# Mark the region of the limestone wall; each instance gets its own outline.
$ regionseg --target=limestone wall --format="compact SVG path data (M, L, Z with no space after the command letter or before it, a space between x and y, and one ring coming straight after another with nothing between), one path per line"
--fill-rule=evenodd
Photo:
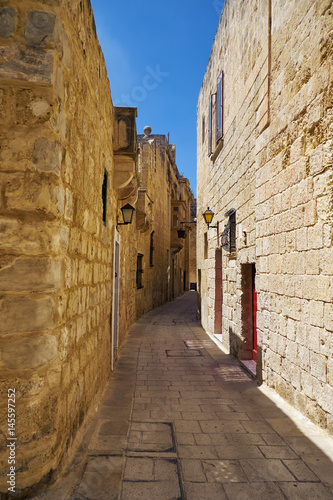
M216 297L215 253L221 243L212 228L208 232L200 214L209 206L215 213L215 221L220 222L219 237L227 221L225 214L231 208L236 209L236 254L223 251L222 264L223 296L222 300L223 346L242 359L249 359L251 353L245 317L248 273L250 264L257 266L255 284L258 296L258 343L257 376L321 426L333 429L332 328L332 275L333 271L332 230L333 208L332 169L332 73L330 69L332 52L332 1L250 1L226 0L198 101L198 267L201 271L201 314L204 327L213 333L217 308ZM220 70L224 70L224 138L209 158L207 133L202 138L202 119L208 120L209 95L216 91L216 81Z
M16 388L17 442L17 490L36 483L52 471L71 444L92 400L104 384L110 370L111 254L111 230L115 220L115 197L111 184L113 164L112 135L112 107L109 84L102 54L95 33L90 4L85 1L22 1L8 0L0 8L0 115L1 148L0 153L0 272L1 294L0 300L1 350L1 449L4 449L7 425L4 421L7 389ZM105 170L109 174L106 227L103 223L102 188ZM1 490L6 491L7 451L1 454Z

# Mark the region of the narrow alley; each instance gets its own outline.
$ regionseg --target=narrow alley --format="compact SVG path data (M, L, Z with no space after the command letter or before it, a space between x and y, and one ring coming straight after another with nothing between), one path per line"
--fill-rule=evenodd
M314 499L327 500L333 498L333 465L327 455L333 456L333 440L312 424L299 425L306 420L300 416L296 425L258 386L239 366L235 359L221 351L200 326L196 318L196 292L188 292L181 297L143 316L132 328L95 416L72 462L63 470L57 483L36 498L48 500L62 499L83 500L144 500L251 500ZM325 446L325 453L313 443L314 439Z

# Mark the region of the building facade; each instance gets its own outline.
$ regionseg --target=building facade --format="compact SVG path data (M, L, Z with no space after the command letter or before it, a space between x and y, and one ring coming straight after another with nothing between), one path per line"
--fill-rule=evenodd
M161 135L138 156L138 141L136 129L136 108L113 107L103 55L96 36L94 20L89 0L80 1L64 0L22 2L18 0L9 0L0 6L0 193L0 331L1 448L0 459L0 490L7 493L8 451L6 446L9 429L17 439L16 474L16 491L25 490L51 479L62 459L71 448L85 417L103 389L130 326L143 313L182 293L188 286L188 264L186 246L175 241L171 220L172 206L177 206L182 215L188 212L192 196L188 181L179 175L175 162L175 150ZM7 425L8 389L15 391L17 427ZM127 203L135 209L132 225L122 225L122 209ZM140 150L146 140L139 136Z
M120 303L127 304L119 312L120 340L125 336L131 324L143 314L177 297L190 287L189 275L190 267L190 238L180 239L177 232L181 227L181 222L189 220L191 203L193 198L188 179L180 175L176 163L176 145L170 145L164 135L151 134L151 128L147 126L144 133L137 136L138 148L137 177L132 182L134 187L133 194L123 199L123 203L131 202L136 208L133 225L118 227L118 237L121 241L121 266L119 278ZM192 244L192 252L196 250Z
M333 431L333 260L332 237L333 207L332 169L333 157L332 128L332 2L319 0L289 0L282 2L275 0L226 0L223 9L199 97L197 108L198 165L198 281L202 324L209 333L216 335L225 350L233 354L262 381L271 387L316 423ZM215 213L210 229L201 215L209 208Z

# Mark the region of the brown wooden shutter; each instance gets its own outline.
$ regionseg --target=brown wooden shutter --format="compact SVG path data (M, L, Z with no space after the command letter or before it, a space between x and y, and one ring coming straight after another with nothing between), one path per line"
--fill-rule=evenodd
M210 95L209 104L209 115L208 134L208 153L209 157L211 155L213 151L212 144L212 126L213 106L213 95Z
M217 92L216 115L216 143L217 143L222 139L223 135L223 72L221 72L217 79Z

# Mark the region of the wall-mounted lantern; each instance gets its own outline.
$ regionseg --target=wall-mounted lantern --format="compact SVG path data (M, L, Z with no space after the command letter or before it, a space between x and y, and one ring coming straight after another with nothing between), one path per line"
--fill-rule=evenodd
M178 239L179 238L185 239L187 236L187 234L184 228L182 226L181 229L177 230L178 235ZM193 220L195 221L183 221L179 223L181 224L196 224L196 219Z
M185 239L187 235L187 234L184 228L181 228L177 230L178 236L178 238L183 239Z
M214 228L218 229L218 225L214 226L212 226L210 225L213 219L214 215L215 215L213 211L209 209L209 206L206 211L202 214L206 223L208 227L208 229L213 228Z
M122 223L118 222L118 218L117 221L117 226L122 225L127 225L132 223L133 217L135 210L130 204L127 204L121 208L123 220L124 222Z

